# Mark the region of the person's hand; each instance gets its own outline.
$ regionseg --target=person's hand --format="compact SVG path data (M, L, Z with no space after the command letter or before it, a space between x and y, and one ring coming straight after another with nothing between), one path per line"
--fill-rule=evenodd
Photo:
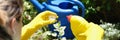
M71 27L70 27L72 31L72 32L76 38L78 40L102 40L103 38L104 33L104 29L98 25L91 22L90 23L82 17L81 16L73 15L69 15L71 16L67 16L68 20L70 23Z
M50 24L51 24L57 21L56 19L58 18L57 14L53 12L49 11L45 11L41 13L36 16L30 23L31 26L31 24L34 25L44 26Z
M28 37L29 39L31 35L39 29L46 25L51 24L57 21L56 18L58 18L57 14L50 11L45 11L41 13L36 16L29 24L25 25L24 26L22 29L22 31L21 40L28 40Z

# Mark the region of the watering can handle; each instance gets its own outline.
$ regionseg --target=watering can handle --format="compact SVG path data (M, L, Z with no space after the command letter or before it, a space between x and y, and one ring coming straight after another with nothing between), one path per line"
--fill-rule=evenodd
M83 3L77 0L73 0L72 2L73 2L80 7L81 7L82 11L82 15L80 16L84 17L85 15L85 6L82 4Z
M45 10L45 7L41 4L37 1L39 0L30 0L31 3L35 6L39 13L40 12Z
M46 10L44 6L37 1L39 0L30 0L31 3L35 6L39 13L40 12ZM81 7L82 11L82 15L80 16L84 17L85 15L85 8L83 4L81 4L83 3L77 0L72 0L72 2L73 2L80 7ZM48 0L49 3L51 0Z

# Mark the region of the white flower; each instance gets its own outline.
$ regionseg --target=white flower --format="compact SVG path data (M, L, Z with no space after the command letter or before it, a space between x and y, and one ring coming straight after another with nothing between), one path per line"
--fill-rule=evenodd
M57 33L52 33L52 36L56 37L57 35Z
M58 30L60 36L62 36L66 33L64 31L66 27L67 26L63 26L59 28L59 32Z
M65 34L64 31L66 27L67 26L62 26L56 29L54 29L54 31L58 31L59 32L59 36L63 36Z
M46 38L48 36L46 35L51 35L51 32L49 31L47 31L41 35L43 36L41 37Z
M64 31L66 27L67 26L61 26L60 29L62 31Z
M61 38L61 40L67 40L66 37L62 37L64 38Z
M59 28L60 27L60 23L55 23L57 24L53 24L53 25L55 28Z

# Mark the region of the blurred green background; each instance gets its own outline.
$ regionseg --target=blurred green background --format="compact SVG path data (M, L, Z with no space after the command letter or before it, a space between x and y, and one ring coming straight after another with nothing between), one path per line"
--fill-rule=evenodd
M85 15L85 19L90 22L94 22L94 23L98 24L105 29L105 33L104 40L119 40L120 38L120 0L81 0L79 1L83 2L84 6L85 4L86 11ZM28 23L36 16L38 12L37 11L34 7L29 1L30 0L24 0L24 8L23 19L23 23L24 25ZM41 35L45 32L48 31L47 28L43 28L39 30L41 30L47 30L41 33L40 31L39 32L35 32L38 33L37 36L38 34ZM39 0L40 3L47 1L45 0ZM48 37L45 37L47 38L43 40L45 40L49 39L49 35ZM78 13L81 13L81 9L80 12ZM37 38L40 36L36 37Z

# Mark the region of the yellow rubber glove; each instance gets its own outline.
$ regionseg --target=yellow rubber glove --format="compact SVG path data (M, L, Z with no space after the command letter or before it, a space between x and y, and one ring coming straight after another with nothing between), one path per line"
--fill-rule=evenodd
M46 12L43 12L39 14L28 24L23 27L22 30L21 40L29 40L27 39L31 37L30 36L34 33L40 28L41 28L46 25L51 24L55 22L56 22L56 18L58 18L58 17L55 13L48 11L44 11Z
M70 22L72 32L75 36L77 39L78 40L102 40L104 34L104 30L99 26L98 25L91 22L89 23L83 18L79 16L75 16L74 14L74 16L70 15L72 16L67 16L67 17Z

